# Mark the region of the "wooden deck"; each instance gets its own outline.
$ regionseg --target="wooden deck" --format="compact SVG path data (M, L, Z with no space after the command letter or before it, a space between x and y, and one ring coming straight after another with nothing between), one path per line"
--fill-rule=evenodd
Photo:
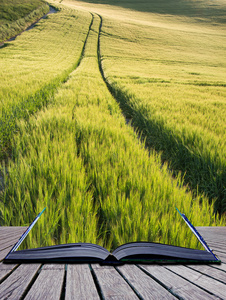
M0 299L62 299L153 299L226 299L226 227L198 227L199 231L222 261L222 265L166 265L162 266L158 265L124 265L119 267L101 266L97 264L91 265L86 264L82 265L46 264L23 264L19 265L11 264L4 264L0 262ZM25 229L24 227L0 227L0 261L4 258L12 246L18 239Z

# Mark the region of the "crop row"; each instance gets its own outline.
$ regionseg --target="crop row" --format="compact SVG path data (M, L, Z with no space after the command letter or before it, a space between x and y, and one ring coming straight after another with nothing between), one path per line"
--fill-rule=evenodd
M81 12L77 13L73 10L61 8L57 13L50 15L45 19L38 22L32 30L25 32L14 41L6 44L4 48L0 49L0 59L1 63L0 76L0 159L6 157L11 147L11 140L17 129L16 125L16 121L21 118L28 118L30 114L34 113L54 100L54 94L59 86L66 81L70 73L75 69L79 62L81 57L83 48L89 29L91 19L91 15L85 15Z
M181 175L195 195L197 192L204 193L210 201L215 202L215 210L223 214L226 210L226 160L225 155L226 149L225 104L226 88L225 75L225 56L223 38L224 27L219 25L216 31L210 26L209 22L198 22L190 18L190 27L179 18L175 18L172 25L159 15L157 22L147 21L142 24L134 13L133 18L122 20L104 18L101 35L101 58L105 79L112 93L118 101L126 117L143 138L150 149L154 149L160 153L162 162L167 161L175 176Z
M78 68L70 74L69 78L58 90L53 103L36 114L18 122L18 133L14 139L12 158L9 162L5 176L5 189L2 202L0 206L5 225L26 225L43 207L47 207L46 213L42 216L29 236L28 246L46 245L70 242L91 242L106 246L110 249L126 242L141 240L157 241L184 246L196 247L197 243L176 211L175 206L186 214L195 225L213 225L222 223L213 213L213 209L205 198L199 195L195 198L184 188L180 178L173 179L166 165L162 165L159 156L148 152L131 127L127 125L118 104L112 96L103 80L99 69L98 50L98 43L100 24L100 18L95 14L86 44L83 58Z

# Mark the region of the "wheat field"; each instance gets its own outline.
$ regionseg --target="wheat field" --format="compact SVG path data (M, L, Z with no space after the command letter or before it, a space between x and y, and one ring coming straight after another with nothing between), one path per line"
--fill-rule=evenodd
M41 21L31 30L23 34L8 46L0 49L0 59L4 64L5 73L0 75L5 80L0 89L2 93L1 120L8 120L0 124L8 124L3 138L1 172L4 176L4 188L1 193L0 209L2 225L26 225L46 206L46 211L30 234L26 246L31 247L72 242L93 242L112 249L123 243L140 240L153 241L191 247L200 247L176 211L175 207L187 215L195 226L224 225L225 198L223 198L224 186L224 127L225 91L223 49L220 39L223 35L224 27L219 12L219 19L199 21L198 16L182 15L168 6L164 8L168 13L160 11L161 6L150 7L147 0L138 10L134 1L121 1L124 5L118 6L109 1L102 2L66 1L51 1L58 12ZM207 45L213 47L208 55L203 53ZM215 35L216 28L212 22L218 23L219 36ZM211 51L215 52L215 56L211 62Z

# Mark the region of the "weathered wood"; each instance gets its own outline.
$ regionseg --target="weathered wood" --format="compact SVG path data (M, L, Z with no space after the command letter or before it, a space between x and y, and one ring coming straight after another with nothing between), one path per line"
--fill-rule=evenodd
M16 243L27 228L28 227L18 227L16 226L14 227L0 226L0 261L4 259L4 258L8 253L11 249Z
M11 234L11 235L16 234L22 234L27 228L28 227L12 226L0 226L0 236Z
M214 243L208 243L209 247L213 250L213 252L217 251L220 252L225 253L226 245L226 244L224 245L223 245L216 243L212 244Z
M16 266L18 265L16 264L8 264L0 263L0 270L10 270Z
M171 266L167 266L167 270L168 269L188 280L198 286L206 290L219 297L224 298L225 298L226 292L226 285L218 281L200 273L185 266L178 265L175 265Z
M118 300L126 299L130 300L134 299L138 299L134 292L131 288L115 269L114 267L101 266L97 265L92 265L92 267L97 278L97 280L100 286L101 291L105 299L120 299Z
M213 266L205 265L190 265L186 266L205 275L207 275L226 284L226 273L224 271L211 267Z
M25 293L28 287L37 273L41 265L37 264L23 264L25 265L20 265L7 279L0 284L0 299L20 299Z
M88 264L84 265L85 264L69 264L67 268L66 287L66 295L65 299L68 300L78 299L78 300L82 299L86 300L93 299L100 299L97 290L92 276L91 271Z
M226 242L220 241L222 240L209 239L205 239L205 240L210 247L214 249L216 248L216 247L225 249L226 245Z
M149 276L137 267L138 266L132 265L122 265L124 266L117 267L117 268L124 277L130 283L140 296L144 298L145 299L176 299L168 290L163 287Z
M0 246L0 250L5 250L3 249L7 248L11 246L12 248L14 244L15 246L16 242L17 244L18 238L10 239L11 238L7 239L1 242Z
M27 227L0 227L0 250L2 250L10 246L12 247L19 239L22 234L23 234Z
M0 263L0 282L2 282L5 277L12 272L13 269L16 268L17 265L15 264L6 264Z
M213 250L216 255L220 258L223 263L226 263L226 227L196 227L197 229L204 238L207 243Z
M198 231L203 232L212 233L212 232L221 234L225 234L226 228L225 226L198 226L196 227Z
M25 231L27 228L27 226L0 226L0 234L2 230L3 231L5 231L3 232L9 231L11 232L16 230L19 231Z
M169 265L165 266L155 265L143 265L139 266L131 265L125 265L117 267L108 266L92 265L93 270L91 271L88 265L69 264L66 273L66 284L65 299L99 299L98 288L104 299L138 299L138 297L145 299L160 299L164 298L169 299L175 296L187 299L226 299L226 260L226 227L201 227L199 231L210 246L223 262L221 265L190 265L186 266L178 265ZM8 264L0 263L0 299L18 299L25 297L25 299L60 299L62 292L62 288L64 288L65 270L64 264L46 264L38 271L41 265L37 264L22 265ZM0 227L0 259L3 259L26 229L26 227Z
M11 246L5 249L0 251L0 261L2 261L9 252L10 251L12 247Z
M65 265L63 264L44 264L42 268L41 267L41 271L46 270L65 270Z
M226 263L226 254L218 251L216 249L214 252L218 257L221 261L221 262Z
M175 295L184 299L189 299L193 300L194 299L198 300L209 299L215 299L217 298L212 295L211 295L200 288L192 284L186 280L177 275L173 273L169 270L162 266L156 265L140 265L141 268L145 270L154 278L163 285ZM194 297L195 294L195 299Z
M210 265L214 268L216 268L226 272L226 264L224 263L219 264L221 265Z
M13 240L19 240L19 239L22 234L18 233L16 233L12 235L10 234L9 234L5 236L1 236L0 241L0 250L2 246L5 242L7 242Z
M47 265L44 265L40 272L38 276L25 298L26 300L31 299L31 300L36 299L41 299L39 300L46 299L51 300L51 299L55 300L60 299L63 285L64 278L65 268L63 264L55 264Z
M204 238L204 239L209 240L207 239L214 240L218 240L224 242L225 242L226 231L226 227L196 227L197 229Z
M0 240L0 246L2 242L6 240L6 239L10 237L12 239L18 238L19 240L19 237L24 233L18 232L12 232L14 233L9 232L8 233L2 234L1 233Z

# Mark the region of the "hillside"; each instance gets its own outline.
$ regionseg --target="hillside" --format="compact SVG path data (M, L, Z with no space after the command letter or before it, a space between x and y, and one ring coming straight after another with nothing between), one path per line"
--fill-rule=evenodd
M48 6L45 1L41 0L1 0L0 3L0 43L18 34L24 30L34 22L44 15L48 10Z

